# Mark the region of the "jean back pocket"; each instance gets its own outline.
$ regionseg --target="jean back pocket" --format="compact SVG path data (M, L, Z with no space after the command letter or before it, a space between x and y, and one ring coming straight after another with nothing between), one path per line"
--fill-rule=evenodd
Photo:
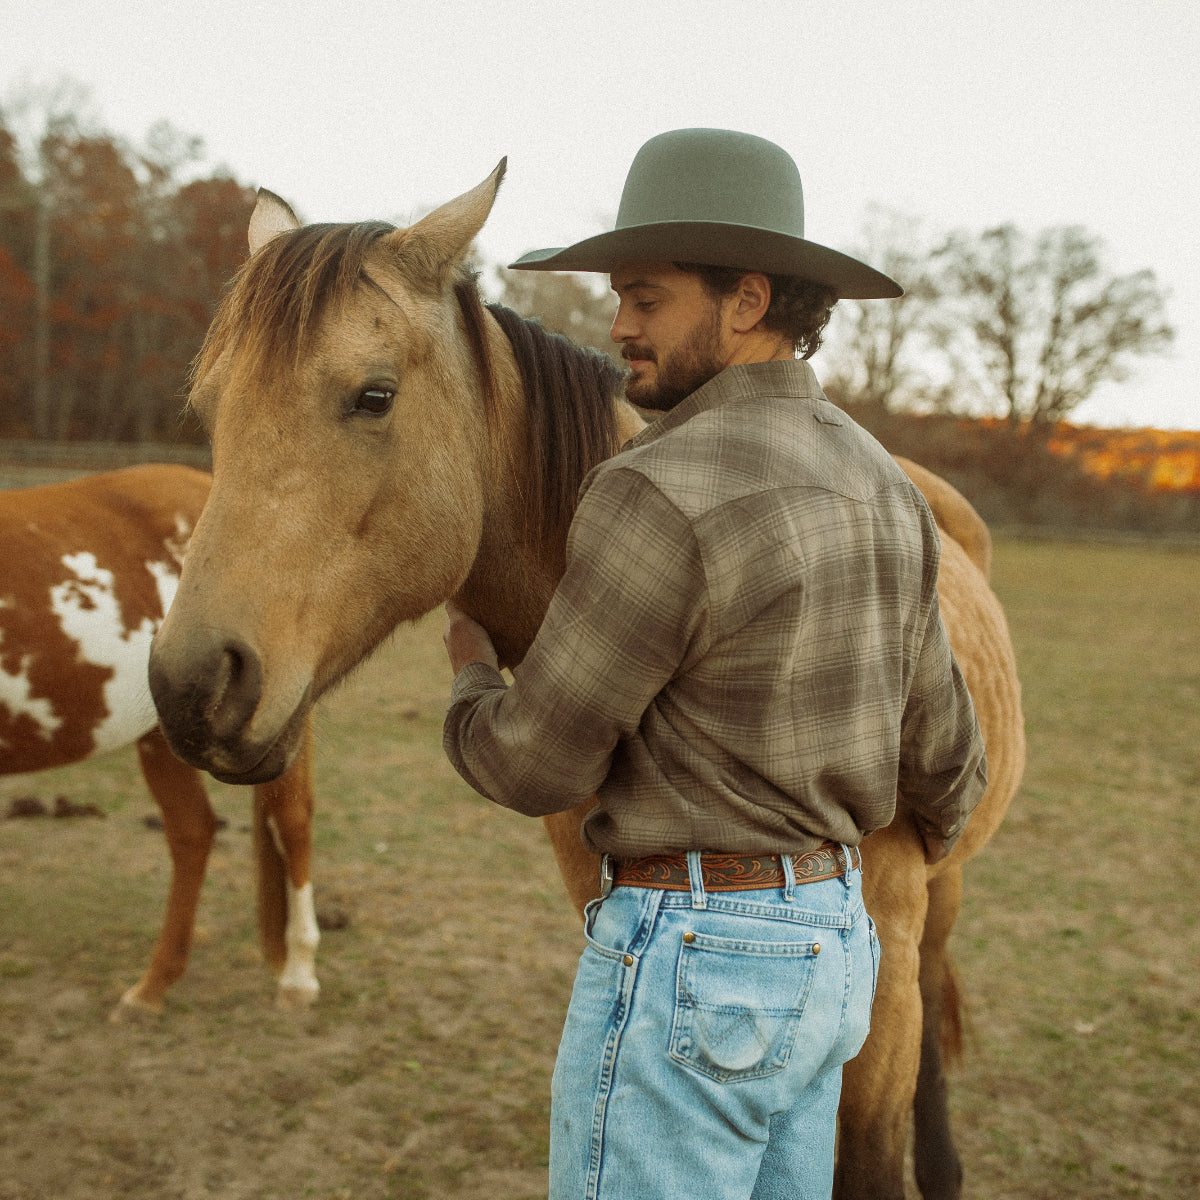
M814 942L761 942L688 933L682 940L676 974L676 997L669 1055L679 1063L721 1082L760 1078L776 1073L787 1066L811 989L820 945Z

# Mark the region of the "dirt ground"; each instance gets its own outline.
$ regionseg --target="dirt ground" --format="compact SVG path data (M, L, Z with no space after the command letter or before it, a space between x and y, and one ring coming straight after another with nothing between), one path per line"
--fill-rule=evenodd
M456 783L436 748L444 697L439 671L418 695L402 683L413 653L394 648L321 718L317 906L326 927L318 962L323 991L315 1009L298 1016L272 1008L273 983L256 945L247 796L215 787L217 812L228 820L211 859L192 964L159 1018L121 1026L107 1023L108 1010L141 969L153 941L168 873L163 835L145 824L154 808L138 782L133 754L2 785L0 816L18 795L36 794L48 809L57 793L103 809L106 818L0 820L0 1196L5 1200L78 1200L101 1197L520 1197L544 1195L549 1073L578 949L577 932L540 826L497 812ZM374 734L384 725L402 734L386 743Z
M494 809L459 783L440 751L440 724L449 682L435 619L406 631L323 710L318 726L317 899L326 927L318 959L320 1003L305 1015L277 1012L255 935L248 796L214 786L216 809L228 822L212 855L190 971L170 992L164 1016L132 1025L109 1025L108 1012L141 971L155 937L169 866L132 753L23 780L0 780L0 818L20 795L97 805L106 816L0 820L0 1200L298 1200L526 1200L545 1195L549 1078L580 940L540 825ZM1044 600L1047 571L1064 571L1064 552L1001 549L997 563L1025 681L1032 765L1005 827L972 867L955 945L971 1004L967 1059L951 1081L957 1135L974 1200L1180 1200L1200 1194L1199 937L1195 905L1200 832L1186 802L1200 781L1196 744L1177 715L1197 699L1194 558L1179 564L1176 609L1142 621L1146 560L1129 560L1127 610L1091 558L1078 562L1079 588L1100 577L1114 619L1103 630ZM1157 563L1159 604L1169 588ZM1080 613L1097 607L1081 590Z

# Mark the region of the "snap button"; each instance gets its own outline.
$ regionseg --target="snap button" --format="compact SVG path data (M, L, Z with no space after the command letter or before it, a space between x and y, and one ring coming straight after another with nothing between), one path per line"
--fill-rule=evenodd
M634 962L633 957L629 955L625 955L622 960L625 966L632 966Z
M683 943L690 944L695 941L695 934L692 932L686 932L683 936Z
M814 943L812 947L812 953L815 955L819 955L821 948L820 943Z

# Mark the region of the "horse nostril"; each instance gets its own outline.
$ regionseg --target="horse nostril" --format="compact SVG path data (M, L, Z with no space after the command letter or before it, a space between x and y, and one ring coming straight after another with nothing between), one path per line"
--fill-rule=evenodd
M262 671L259 657L249 646L237 639L230 639L219 649L206 715L212 731L219 739L237 736L250 723L261 698Z

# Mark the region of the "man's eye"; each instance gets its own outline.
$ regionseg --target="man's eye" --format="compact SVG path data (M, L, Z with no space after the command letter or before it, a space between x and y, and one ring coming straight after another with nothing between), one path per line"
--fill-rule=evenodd
M355 411L361 412L374 416L380 416L386 414L392 406L395 393L391 390L379 388L369 388L361 392L355 404Z

